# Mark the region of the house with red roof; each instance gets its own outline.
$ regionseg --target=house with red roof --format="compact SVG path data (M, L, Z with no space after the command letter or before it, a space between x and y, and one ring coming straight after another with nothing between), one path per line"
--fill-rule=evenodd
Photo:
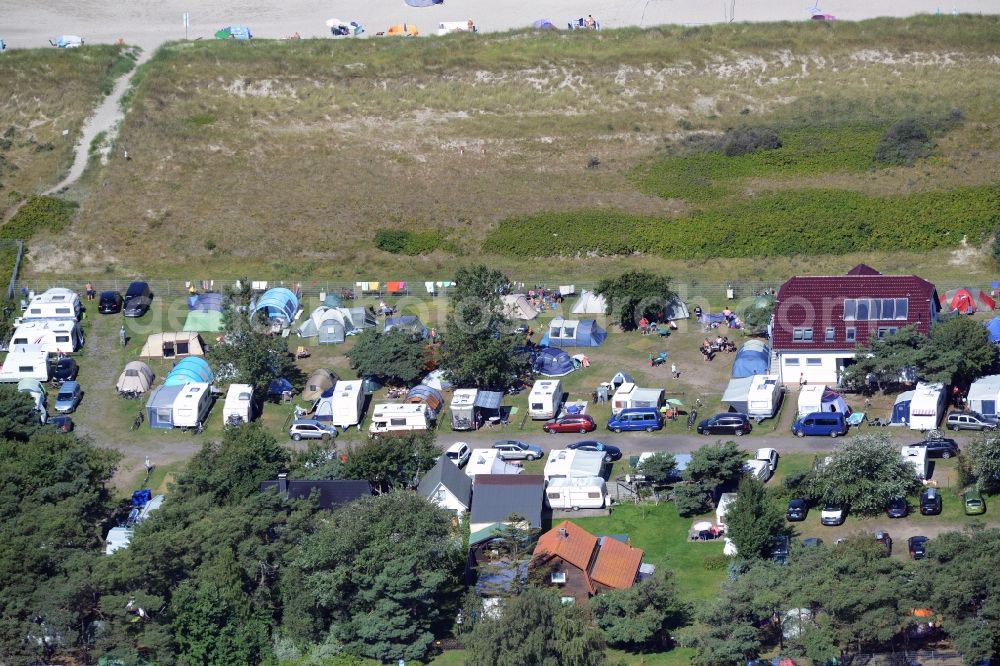
M545 569L548 584L559 588L564 602L569 603L583 604L592 596L604 590L628 589L639 579L644 551L631 546L623 540L609 536L596 536L571 522L564 521L540 537L534 550L531 567Z
M791 384L804 380L809 383L837 384L844 369L853 363L856 346L872 339L885 337L910 324L926 336L941 309L935 285L915 275L885 275L864 264L859 264L843 276L795 276L786 281L777 292L771 328L772 372L778 374L784 383Z

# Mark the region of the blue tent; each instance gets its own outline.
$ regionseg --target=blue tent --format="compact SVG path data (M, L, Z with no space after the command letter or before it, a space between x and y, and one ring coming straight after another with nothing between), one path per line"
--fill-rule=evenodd
M168 386L183 385L189 383L204 382L211 383L214 377L208 363L202 357L186 357L176 364L164 380L164 386Z
M556 25L548 19L541 19L533 22L532 27L536 29L547 30L553 30L557 29Z
M598 326L595 320L567 320L557 316L550 323L547 331L540 341L541 346L560 347L596 347L601 345L605 340L607 336L606 332Z
M766 374L768 370L770 361L770 351L766 344L759 340L748 340L739 350L734 361L731 375L734 379Z
M990 336L991 342L996 343L1000 342L1000 315L985 323L985 324Z
M408 315L403 316L389 317L385 320L383 332L387 332L394 328L418 334L426 338L429 332L416 316Z
M562 350L557 348L545 348L535 355L532 361L532 365L534 372L543 376L552 377L557 377L566 375L574 370L574 364L569 354Z
M889 423L901 425L908 425L910 421L910 410L911 402L915 392L913 391L907 391L898 395L894 403Z
M281 399L284 393L292 394L293 390L293 386L286 378L278 378L271 381L268 386L267 393L267 397L271 399Z
M222 293L211 292L213 293L205 293L194 296L188 297L188 306L189 310L194 310L207 311L211 310L221 312L224 310L223 297Z
M287 289L278 287L267 290L254 305L253 312L263 311L269 319L282 319L286 324L290 324L299 308L298 299L294 293Z

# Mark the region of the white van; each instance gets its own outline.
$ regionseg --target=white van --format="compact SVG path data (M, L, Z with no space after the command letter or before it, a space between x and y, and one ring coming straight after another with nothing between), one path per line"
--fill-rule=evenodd
M80 318L83 308L78 294L72 290L65 288L52 288L32 299L21 316L20 321L31 321L61 319L76 320Z
M249 423L252 419L253 386L245 384L231 384L227 393L222 412L223 424L228 425L232 416L234 424L245 423Z
M40 345L19 345L10 349L0 369L0 382L7 383L15 383L26 378L45 382L49 380L50 370L48 360L49 353Z
M416 431L423 431L430 428L430 420L427 407L422 403L388 404L376 404L373 408L372 420L369 429L370 437L375 438L381 435L400 434Z
M38 320L23 323L16 328L10 341L10 346L21 345L39 345L47 352L51 354L57 354L61 352L67 354L78 351L84 345L84 336L78 322L71 320Z
M607 498L606 481L600 477L572 477L570 478L555 478L549 481L545 491L545 504L552 509L569 509L576 510L586 508L604 508Z
M563 392L560 380L537 380L531 389L528 400L528 413L530 418L534 420L549 420L555 418L559 413L563 400Z
M210 389L210 384L202 382L186 384L174 400L172 407L173 408L173 427L192 428L204 423L212 403L212 397Z

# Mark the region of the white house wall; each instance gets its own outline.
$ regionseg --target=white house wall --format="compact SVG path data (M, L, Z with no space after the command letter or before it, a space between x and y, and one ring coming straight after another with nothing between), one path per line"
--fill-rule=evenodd
M797 384L802 376L810 384L827 384L836 386L845 361L853 360L854 356L852 352L822 352L802 350L801 352L789 351L778 352L779 368L782 382L789 386Z

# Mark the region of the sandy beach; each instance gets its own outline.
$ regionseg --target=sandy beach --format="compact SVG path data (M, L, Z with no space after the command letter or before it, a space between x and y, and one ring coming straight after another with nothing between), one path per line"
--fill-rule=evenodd
M186 38L182 14L189 12L188 39L211 38L215 30L230 23L248 25L257 38L283 38L297 32L302 37L330 37L324 22L331 17L361 22L369 37L395 23L406 22L416 26L421 35L434 34L439 22L473 19L480 31L502 31L529 26L535 20L546 18L564 30L568 21L591 14L606 28L667 24L704 24L726 22L807 21L814 8L839 20L859 20L882 16L905 16L923 13L997 13L1000 9L998 0L731 0L595 0L586 3L575 0L498 0L488 3L478 0L453 0L428 8L411 8L401 0L369 0L361 2L302 0L223 0L199 3L191 0L1 0L0 5L0 35L12 49L47 46L49 38L62 34L76 34L93 43L111 43L120 38L149 50L166 41Z

